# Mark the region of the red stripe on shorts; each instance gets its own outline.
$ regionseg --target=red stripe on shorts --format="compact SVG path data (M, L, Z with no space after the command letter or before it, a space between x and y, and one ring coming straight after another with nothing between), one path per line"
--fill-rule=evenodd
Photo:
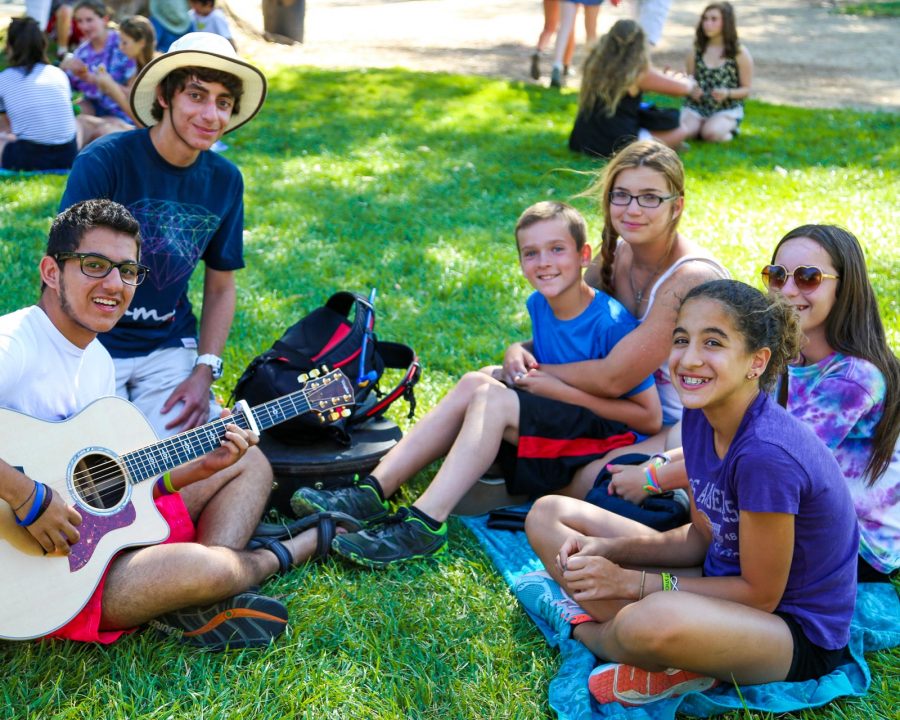
M532 436L523 436L519 438L517 454L519 458L547 458L574 457L606 454L609 450L636 443L636 437L633 432L629 432L602 438L555 439Z

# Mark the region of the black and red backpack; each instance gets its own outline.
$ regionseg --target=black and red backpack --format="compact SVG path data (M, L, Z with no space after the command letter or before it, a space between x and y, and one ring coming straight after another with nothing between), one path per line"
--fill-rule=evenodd
M353 427L372 418L381 416L393 402L402 397L409 402L409 417L413 418L416 402L413 388L422 374L418 358L410 347L399 343L379 341L375 333L374 291L370 299L358 293L337 292L322 306L309 313L292 326L265 352L253 359L235 385L232 397L245 400L252 406L295 391L301 386L298 376L325 366L330 370L340 369L354 386L356 400L349 416L323 427L316 417L302 416L265 430L274 438L287 444L304 444L331 438L348 445ZM379 382L386 367L404 370L401 381L387 393L380 390Z

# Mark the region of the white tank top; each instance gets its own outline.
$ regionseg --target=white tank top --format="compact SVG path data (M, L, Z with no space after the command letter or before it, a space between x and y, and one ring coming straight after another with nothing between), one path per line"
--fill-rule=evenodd
M667 359L654 373L654 377L658 390L663 412L663 419L664 425L670 425L680 420L683 407L671 381ZM718 261L711 257L696 255L688 255L681 258L665 271L653 285L649 295L646 308L643 314L638 318L638 322L643 322L652 308L658 288L677 271L680 267L689 262L697 261L705 263L723 279L729 278L730 274Z

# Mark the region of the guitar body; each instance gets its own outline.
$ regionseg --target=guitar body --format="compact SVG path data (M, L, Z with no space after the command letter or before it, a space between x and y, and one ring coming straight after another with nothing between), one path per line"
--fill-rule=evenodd
M0 409L0 457L33 479L44 483L69 504L74 506L83 518L80 541L71 547L71 556L47 555L26 529L17 525L12 508L0 499L0 564L4 578L0 584L0 638L20 640L44 636L66 624L86 605L114 555L123 548L160 543L168 537L170 528L153 503L153 482L134 483L119 455L158 441L154 431L140 411L124 399L109 397L95 401L78 414L62 422L45 422L11 410Z

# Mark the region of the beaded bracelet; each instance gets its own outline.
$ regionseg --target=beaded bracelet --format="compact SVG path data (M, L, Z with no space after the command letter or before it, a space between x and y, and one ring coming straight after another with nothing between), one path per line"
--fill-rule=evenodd
M663 491L658 484L657 469L654 465L650 465L644 468L644 473L646 477L646 482L642 489L648 494L659 494Z
M35 494L35 498L29 511L23 519L15 518L18 526L27 527L35 522L42 512L43 503L47 492L47 486L40 482L36 482Z

